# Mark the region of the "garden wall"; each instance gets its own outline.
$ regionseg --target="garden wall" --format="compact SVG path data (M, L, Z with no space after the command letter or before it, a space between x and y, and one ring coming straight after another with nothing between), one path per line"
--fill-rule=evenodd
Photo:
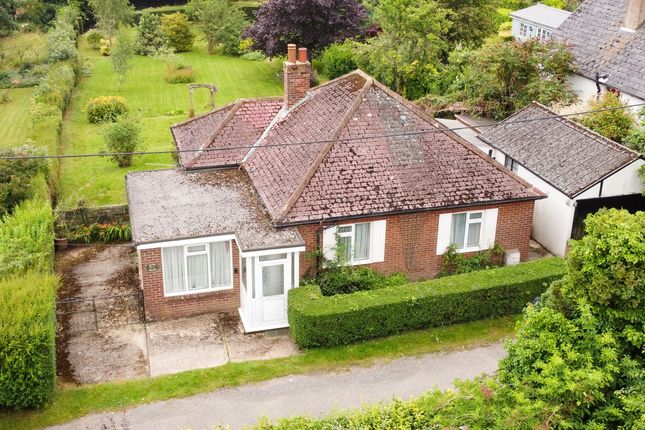
M58 213L59 219L69 225L82 226L87 226L96 223L106 224L111 223L124 224L129 223L129 214L127 205L115 205L96 207L83 207L72 210L62 211Z
M293 338L298 345L305 348L346 344L376 337L386 336L410 330L490 318L520 313L526 305L542 294L553 281L561 278L566 272L566 262L559 258L549 258L507 267L484 270L427 281L348 294L323 297L318 286L303 286L289 292L288 314Z

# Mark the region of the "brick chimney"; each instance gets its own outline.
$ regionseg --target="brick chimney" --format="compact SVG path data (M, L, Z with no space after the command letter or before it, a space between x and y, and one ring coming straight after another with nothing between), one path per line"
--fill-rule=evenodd
M287 61L285 61L283 66L284 78L284 104L286 108L290 108L304 98L310 87L311 66L307 58L307 48L302 48L296 49L296 44L288 44L288 50Z
M636 30L642 25L645 20L645 0L627 0L627 7L624 24L624 28L631 30Z

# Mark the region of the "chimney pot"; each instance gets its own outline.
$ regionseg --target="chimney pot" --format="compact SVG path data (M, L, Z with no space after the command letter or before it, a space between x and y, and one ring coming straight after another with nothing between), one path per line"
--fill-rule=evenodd
M645 0L627 0L627 7L624 24L625 28L632 30L636 30L642 25L645 20Z
M308 61L307 54L307 49L306 47L302 47L298 49L298 61L302 63L304 63Z
M288 44L287 48L288 48L287 62L295 63L296 61L296 45L294 44Z

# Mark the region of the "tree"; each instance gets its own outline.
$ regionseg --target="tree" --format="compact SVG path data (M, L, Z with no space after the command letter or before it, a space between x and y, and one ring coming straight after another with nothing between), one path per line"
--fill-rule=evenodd
M635 122L630 110L624 107L628 104L622 100L619 95L609 91L605 91L599 99L592 98L588 104L588 110L599 111L592 113L586 114L579 120L583 125L610 139L620 143L628 136Z
M16 28L15 15L16 4L15 0L0 0L0 37L5 36L11 33Z
M448 46L444 39L451 27L451 23L448 18L449 12L433 1L420 2L412 0L382 0L374 11L374 19L382 26L382 32L376 37L371 39L359 48L359 65L365 68L378 79L405 97L416 99L426 94L433 79L441 66L441 58Z
M23 201L31 197L32 193L32 188L31 184L34 177L41 173L46 173L46 165L42 159L19 158L17 159L8 159L0 160L0 217L12 213L15 207ZM0 156L7 157L11 157L15 156L24 157L35 155L37 151L31 146L25 145L20 148L0 151Z
M213 54L214 50L217 45L223 45L223 52L230 55L237 55L241 52L239 46L242 33L247 24L244 12L229 0L191 0L189 4L192 15L196 17L197 23L203 32L206 40L209 54Z
M128 35L124 31L120 31L117 35L116 42L111 52L111 59L113 67L118 76L118 86L120 90L127 76L127 73L130 67L130 62L134 53L134 49L132 41Z
M128 154L142 149L142 141L140 135L140 131L139 118L135 115L123 115L118 118L116 122L106 125L103 134L107 152L116 155L111 156L112 160L120 167L128 167L132 165L134 155Z
M138 54L146 56L153 56L158 54L165 46L165 39L163 33L160 28L160 20L158 15L150 12L146 12L141 15L137 29L136 50Z
M160 28L165 38L167 47L174 49L177 52L189 51L192 47L194 37L191 31L187 16L180 12L163 15L161 18L161 24Z
M89 3L97 22L97 26L107 37L110 43L117 31L119 26L130 22L134 13L134 9L130 4L129 0L89 0Z
M287 44L292 43L305 47L312 51L319 51L334 42L341 42L348 38L358 35L367 16L367 10L356 0L269 0L256 14L256 19L252 26L244 34L254 40L254 49L261 50L268 56L274 56L286 53Z
M452 46L458 45L479 47L483 43L484 39L497 31L496 15L497 13L495 3L488 0L438 0L439 6L450 11L448 18L452 23L451 30L445 37Z

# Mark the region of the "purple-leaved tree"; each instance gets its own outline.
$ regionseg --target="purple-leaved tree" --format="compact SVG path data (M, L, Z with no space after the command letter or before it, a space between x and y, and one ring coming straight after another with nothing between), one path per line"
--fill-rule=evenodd
M263 51L268 57L286 53L286 44L295 43L299 46L307 47L311 51L318 51L336 41L341 41L359 34L367 17L367 12L364 6L357 0L271 0L256 13L256 19L254 24L246 30L245 35L253 39L254 48Z

